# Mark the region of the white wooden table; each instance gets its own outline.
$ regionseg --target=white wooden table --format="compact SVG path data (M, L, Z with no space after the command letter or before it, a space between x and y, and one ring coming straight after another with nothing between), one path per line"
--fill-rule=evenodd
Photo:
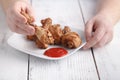
M4 15L2 10L0 8L0 80L120 80L120 33L120 23L119 23L115 26L114 33L114 37L113 41L109 44L101 48L97 49L82 50L78 51L74 54L64 59L60 60L53 61L41 59L33 56L28 55L24 53L14 49L7 44L7 40L12 34L13 33L9 30L7 25L5 21L5 15ZM70 25L77 27L78 27L84 30L84 25L86 21L92 17L95 13L95 9L97 4L97 0L32 0L32 5L36 12L36 15L39 16L37 19L42 19L47 17L51 17L55 22L56 17L59 21L57 22Z

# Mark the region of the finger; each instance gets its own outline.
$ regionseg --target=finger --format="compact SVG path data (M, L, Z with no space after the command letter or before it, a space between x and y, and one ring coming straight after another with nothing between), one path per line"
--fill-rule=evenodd
M28 32L22 29L21 29L11 22L7 19L8 25L12 32L16 32L17 33L26 35L30 35Z
M98 42L99 42L102 37L104 36L105 32L104 28L102 27L98 27L93 35L83 48L83 49L87 49L93 46Z
M28 35L32 35L26 31L22 29L17 26L14 26L14 28L12 27L11 26L12 30L11 28L12 31L18 33L19 34Z
M113 36L113 34L111 33L105 33L105 34L101 40L100 39L100 43L99 41L96 45L95 43L94 49L95 48L101 47L107 44L112 40Z
M16 11L15 11L11 14L15 14L13 15L12 15L14 19L22 23L26 23L27 21L27 20L20 12Z
M93 46L95 48L101 47L106 44L106 43L108 39L108 35L106 34L105 34L100 41Z
M21 22L16 20L15 19L8 16L9 22L11 22L11 23L16 25L20 28L26 31L30 34L33 35L35 33L35 29L31 26Z
M14 26L12 24L18 25L21 29L26 30L26 31L30 29L27 27L26 27L25 23L22 23L14 19L15 18L8 17L9 23L13 23L10 25Z
M31 16L34 20L35 22L35 16L34 12L32 8L27 8L26 10L27 14Z
M23 24L19 22L15 25L18 25L18 27L28 32L28 33L32 35L36 32L35 31L34 27L26 24Z
M15 32L19 34L28 35L32 35L30 34L26 31L22 29L17 26L16 27L16 28L14 32Z
M90 21L86 23L85 28L85 32L86 40L88 41L92 35L93 22L94 21Z

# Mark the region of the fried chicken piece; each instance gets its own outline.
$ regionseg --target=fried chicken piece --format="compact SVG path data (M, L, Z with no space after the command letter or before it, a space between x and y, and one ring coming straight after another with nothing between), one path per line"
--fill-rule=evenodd
M67 26L66 25L62 31L63 34L66 34L67 32L71 32L71 29Z
M45 49L48 47L48 44L45 44L38 39L37 38L35 42L38 48Z
M48 18L41 20L42 26L43 28L49 30L53 36L54 40L55 45L56 44L60 44L62 42L60 41L62 34L62 29L61 29L59 24L52 25L52 19Z
M39 45L40 48L47 48L48 44L54 44L54 40L52 34L47 30L41 27L35 27L35 34L37 36L38 40L36 42L37 45ZM38 41L39 40L39 41ZM38 44L37 44L38 43Z
M42 26L44 29L49 29L50 26L52 26L52 19L48 18L41 20Z
M35 41L37 37L35 36L37 35L27 35L27 39L33 41Z
M56 24L51 26L50 25L49 30L53 36L54 40L54 43L57 44L61 44L61 40L62 34L63 36L62 30L59 24Z
M79 35L75 32L68 32L62 36L62 45L68 48L76 48L80 46L82 42L82 41Z

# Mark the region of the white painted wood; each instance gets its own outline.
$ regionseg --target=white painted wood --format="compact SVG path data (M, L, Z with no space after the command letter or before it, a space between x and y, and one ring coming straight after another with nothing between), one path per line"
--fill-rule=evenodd
M119 35L120 31L120 21L115 27L114 34L114 38L111 43L103 47L98 49L94 49L94 53L97 64L98 69L100 76L101 80L120 80L120 48L119 50L120 42L120 33ZM85 22L86 21L91 17L93 16L95 12L96 4L97 4L95 0L80 0L80 1L82 8L83 13L85 18Z
M98 78L95 67L92 55L90 50L84 51L80 50L74 54L64 59L60 60L53 61L41 59L33 56L30 57L30 65L29 80L64 80L98 80ZM37 17L37 20L44 19L42 18L51 17L53 19L54 23L58 23L66 25L69 25L74 27L78 27L82 29L82 30L84 29L84 25L81 14L80 9L78 4L78 0L32 0L33 4L32 4L34 9L35 9Z
M25 54L14 49L7 44L7 40L10 35L12 34L9 30L7 25L5 21L5 17L2 10L1 9L0 7L0 80L27 80L27 76L28 64L28 55Z

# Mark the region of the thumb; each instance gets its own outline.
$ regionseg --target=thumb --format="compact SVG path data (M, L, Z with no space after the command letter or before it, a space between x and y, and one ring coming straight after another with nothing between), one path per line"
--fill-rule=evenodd
M91 38L93 29L94 23L94 22L95 21L92 20L88 21L85 25L85 36L87 41Z

